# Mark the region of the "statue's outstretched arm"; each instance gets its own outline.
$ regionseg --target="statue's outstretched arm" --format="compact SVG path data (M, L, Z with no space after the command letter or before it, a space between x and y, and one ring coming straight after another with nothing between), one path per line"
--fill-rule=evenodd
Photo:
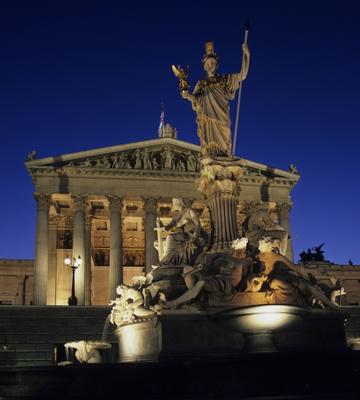
M190 101L190 102L194 102L195 100L195 96L187 91L181 91L181 95L183 99L186 99Z
M181 221L181 216L179 215L172 219L172 220L169 224L165 226L165 230L168 231L177 226L182 226L180 225L179 224L180 219Z
M187 91L181 91L181 95L183 99L186 99L190 101L192 106L193 110L196 111L195 106L195 102L196 98L194 94L192 94Z

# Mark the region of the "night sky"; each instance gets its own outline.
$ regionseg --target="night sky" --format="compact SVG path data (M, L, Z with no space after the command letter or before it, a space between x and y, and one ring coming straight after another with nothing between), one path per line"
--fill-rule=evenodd
M127 2L135 6L125 6L118 2L35 2L2 1L0 8L0 75L1 189L0 204L2 215L0 258L34 258L35 202L32 197L33 185L24 165L25 156L33 149L37 150L38 158L156 138L161 102L165 103L165 120L177 128L179 139L198 144L194 114L189 103L180 97L177 82L170 69L171 64L189 65L191 86L204 75L201 62L206 41L213 40L220 59L220 73L237 72L240 68L244 21L250 17L252 28L249 37L251 57L250 73L243 86L237 152L238 156L286 170L291 162L297 166L301 179L293 191L292 230L296 260L300 251L324 242L325 257L334 263L360 262L359 161L360 137L360 13L355 1L269 1L146 2ZM236 105L232 102L233 116Z

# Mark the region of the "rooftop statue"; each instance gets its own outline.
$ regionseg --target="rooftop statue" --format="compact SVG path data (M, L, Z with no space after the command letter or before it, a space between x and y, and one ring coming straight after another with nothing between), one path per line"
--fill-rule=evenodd
M206 75L205 79L198 81L192 94L188 92L187 73L179 66L173 66L173 71L179 80L182 97L190 101L193 109L197 115L198 135L200 140L203 157L232 156L231 140L230 101L234 99L236 93L242 81L246 79L249 67L250 55L246 40L242 46L243 52L243 59L240 73L235 73L220 75L218 73L218 57L215 52L213 42L209 42L205 44L206 53L202 61Z
M313 247L311 250L310 248L306 251L304 251L300 253L300 262L304 263L311 262L327 262L329 261L325 260L324 254L324 250L322 250L322 246L323 247L325 243L322 243L321 245Z
M26 160L27 161L31 161L35 160L36 156L36 152L37 151L33 150L27 155Z

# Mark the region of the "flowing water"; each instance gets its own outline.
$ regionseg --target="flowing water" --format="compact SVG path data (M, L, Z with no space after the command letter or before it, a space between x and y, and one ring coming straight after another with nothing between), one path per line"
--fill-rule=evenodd
M106 342L108 332L108 328L109 328L111 314L109 314L106 319L104 326L102 335L101 340L101 342Z
M70 361L69 356L69 348L67 344L65 344L64 347L65 347L66 361Z

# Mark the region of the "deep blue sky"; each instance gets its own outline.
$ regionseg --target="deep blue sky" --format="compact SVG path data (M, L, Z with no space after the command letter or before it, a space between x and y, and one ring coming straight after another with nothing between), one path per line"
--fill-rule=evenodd
M360 92L360 12L355 1L268 1L204 2L150 2L145 6L138 2L125 6L117 2L59 2L1 2L0 11L0 75L1 189L0 204L2 215L0 258L32 258L34 253L35 203L32 197L33 186L23 164L26 155L33 149L42 157L154 138L159 124L160 103L165 102L165 119L178 129L179 139L197 143L195 119L189 103L180 98L176 81L170 69L171 63L189 65L191 84L203 76L201 60L205 41L213 40L220 59L220 72L235 72L240 68L244 21L249 17L252 24L249 40L252 58L248 78L243 87L237 155L286 170L291 162L298 167L302 178L293 192L292 233L296 253L325 241L325 257L334 262L345 263L350 259L360 264L359 206Z

